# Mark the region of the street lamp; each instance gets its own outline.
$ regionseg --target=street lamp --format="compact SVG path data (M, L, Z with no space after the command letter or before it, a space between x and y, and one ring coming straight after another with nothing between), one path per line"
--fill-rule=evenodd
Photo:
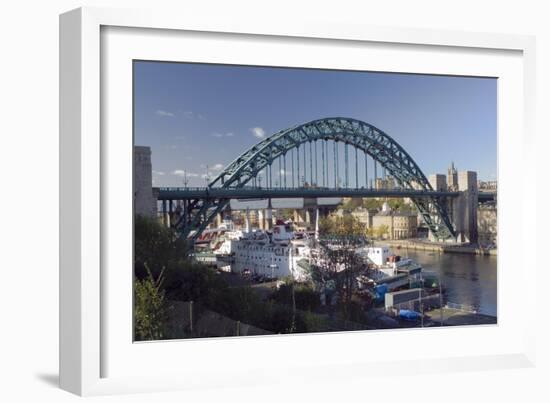
M269 267L271 268L271 274L272 288L274 287L273 283L274 275L274 268L275 270L278 266L277 265L272 263Z
M424 319L424 312L422 303L422 299L423 281L422 276L420 276L419 298L419 309L421 316L421 326L423 329Z
M440 325L443 326L443 310L442 301L443 303L442 294L442 289L441 278L441 274L438 279L439 287L440 308Z
M182 172L184 173L184 177L183 182L184 188L187 189L188 185L187 171Z

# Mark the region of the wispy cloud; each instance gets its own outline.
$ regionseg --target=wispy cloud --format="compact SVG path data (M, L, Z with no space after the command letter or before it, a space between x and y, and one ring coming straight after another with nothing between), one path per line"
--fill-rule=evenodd
M164 149L170 150L174 150L178 149L178 145L172 144L167 144L160 146Z
M173 117L175 116L174 113L168 111L162 110L157 110L156 113L158 116L167 117Z
M224 165L220 163L212 164L214 165L208 165L203 163L199 165L199 167L204 169L208 168L208 171L216 170L220 170L224 168Z
M265 138L266 134L264 129L260 127L254 127L250 129L250 130L255 137L261 139Z
M233 132L221 133L216 132L212 134L212 136L218 138L229 137L233 137L234 135L234 133Z
M151 172L155 175L157 175L161 176L165 175L165 172L160 171L156 171L154 170Z
M184 118L191 119L206 120L206 117L202 114L194 112L195 111L185 110L187 111L183 111L183 114Z
M185 170L178 169L173 171L172 170L172 174L177 176L184 177L184 176L191 177L198 177L199 175L200 174L185 171Z

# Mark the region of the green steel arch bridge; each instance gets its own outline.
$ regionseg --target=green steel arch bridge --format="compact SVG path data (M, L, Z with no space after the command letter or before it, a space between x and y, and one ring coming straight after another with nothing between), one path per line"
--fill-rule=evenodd
M279 131L261 141L240 155L204 188L157 188L157 196L164 204L179 200L183 201L183 209L174 225L182 237L195 239L219 213L223 211L231 199L240 199L353 196L362 197L410 197L418 209L425 223L438 240L455 238L455 231L448 214L446 199L459 193L435 191L413 158L391 137L371 124L351 118L336 117L316 120ZM388 174L396 181L396 188L381 190L372 184L378 179L384 179Z

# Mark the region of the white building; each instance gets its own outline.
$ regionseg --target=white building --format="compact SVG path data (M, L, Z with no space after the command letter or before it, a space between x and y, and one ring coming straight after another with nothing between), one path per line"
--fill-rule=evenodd
M366 248L367 256L372 262L378 266L384 266L387 262L388 258L391 254L390 250L388 246L375 246Z

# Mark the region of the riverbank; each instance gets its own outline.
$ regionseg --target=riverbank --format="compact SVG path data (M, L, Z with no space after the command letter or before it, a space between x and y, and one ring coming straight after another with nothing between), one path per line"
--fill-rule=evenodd
M375 245L388 245L396 249L405 249L443 253L450 253L469 254L489 256L497 256L497 249L492 249L488 250L473 246L467 245L449 245L445 244L428 242L419 240L384 240L374 242Z
M437 308L425 313L425 319L430 326L451 326L474 325L478 325L497 324L497 317L480 313L470 312L446 306L441 308Z

